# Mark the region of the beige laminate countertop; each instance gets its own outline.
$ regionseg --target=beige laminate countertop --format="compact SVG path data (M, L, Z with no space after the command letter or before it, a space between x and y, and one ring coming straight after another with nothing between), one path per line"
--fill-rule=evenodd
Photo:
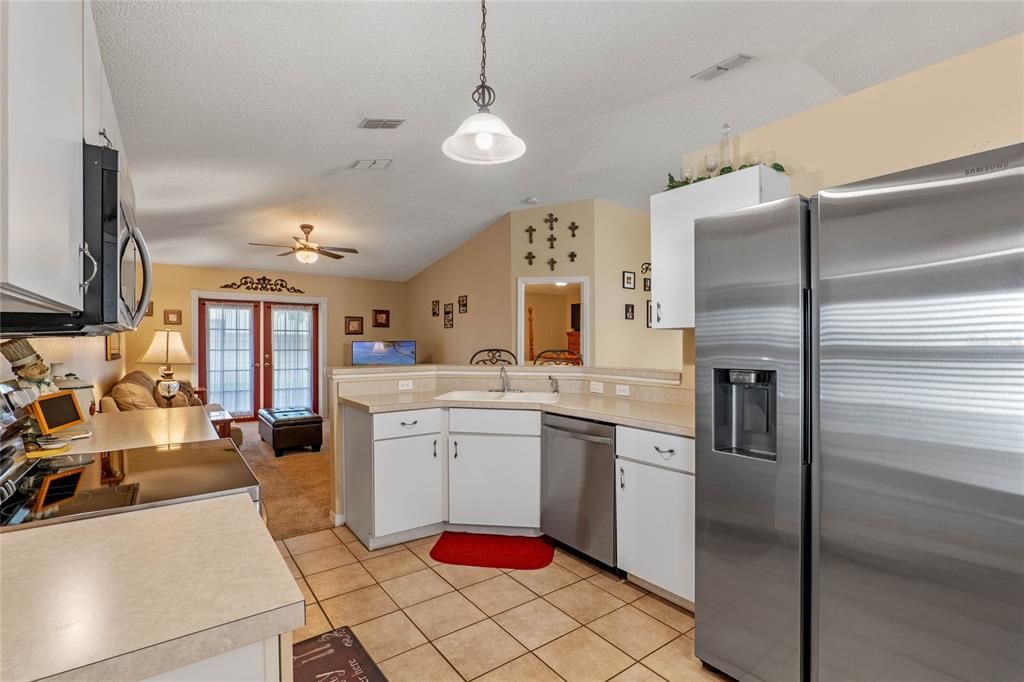
M304 623L303 597L248 495L233 495L0 534L0 678L6 682L41 679L68 680L139 680L297 629Z
M694 417L691 409L675 404L613 398L595 395L571 394L561 394L557 403L547 403L434 400L435 392L409 391L356 396L344 396L339 400L345 404L364 409L371 413L392 412L402 410L444 407L449 408L517 409L536 410L549 413L595 420L689 437L694 437Z
M163 408L95 414L89 421L68 430L87 430L92 432L92 436L72 441L68 450L57 454L76 454L180 443L215 440L219 438L203 406Z

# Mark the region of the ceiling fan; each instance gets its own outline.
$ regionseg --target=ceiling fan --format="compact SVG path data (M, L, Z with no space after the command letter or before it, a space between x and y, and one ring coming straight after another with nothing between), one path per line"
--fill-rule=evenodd
M294 255L297 260L305 264L310 264L317 261L320 255L337 260L345 257L340 253L358 254L357 250L352 248L323 246L313 242L308 239L315 226L309 224L303 224L299 226L304 236L292 236L296 243L288 245L249 242L249 245L254 246L290 249L276 255L281 256Z

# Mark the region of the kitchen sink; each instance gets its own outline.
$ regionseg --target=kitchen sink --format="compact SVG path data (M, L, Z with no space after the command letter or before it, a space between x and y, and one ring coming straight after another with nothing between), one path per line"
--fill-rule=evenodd
M558 401L559 394L552 392L507 392L472 390L456 390L435 396L435 400L479 402L553 403Z

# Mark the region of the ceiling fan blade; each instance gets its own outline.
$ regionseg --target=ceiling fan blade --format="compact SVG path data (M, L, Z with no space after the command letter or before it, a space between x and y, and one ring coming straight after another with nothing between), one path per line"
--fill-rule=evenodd
M320 246L319 248L322 250L336 251L345 253L356 254L360 253L356 249L347 247Z
M279 248L290 248L290 245L273 244L265 243L256 243L250 242L249 245L254 246L270 247Z
M320 255L325 256L329 258L338 260L344 258L342 255L329 252L330 251L325 251L321 249L319 251Z
M277 254L277 256L287 256L291 255L295 253L295 251L291 250L285 252Z

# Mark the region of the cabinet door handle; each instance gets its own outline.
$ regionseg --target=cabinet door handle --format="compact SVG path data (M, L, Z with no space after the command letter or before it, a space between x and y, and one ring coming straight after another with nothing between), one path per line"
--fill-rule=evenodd
M98 263L91 253L87 242L80 246L79 253L90 261L92 266L92 271L91 275L80 283L80 288L85 295L88 291L90 285L96 277L98 273Z
M418 420L414 420L411 422L406 422L404 421L400 422L401 427L410 428L418 424Z
M676 453L675 448L663 449L657 446L654 446L655 451L665 460L667 461L673 457Z
M433 457L437 459L437 441L436 438L433 442Z
M624 468L620 467L619 473L619 477L620 489L624 489L625 485L624 476Z
M453 441L454 447L454 454L453 458L457 458L458 456L458 443L457 441Z
M662 318L661 311L661 306L660 302L656 302L656 320L657 322L661 322Z

